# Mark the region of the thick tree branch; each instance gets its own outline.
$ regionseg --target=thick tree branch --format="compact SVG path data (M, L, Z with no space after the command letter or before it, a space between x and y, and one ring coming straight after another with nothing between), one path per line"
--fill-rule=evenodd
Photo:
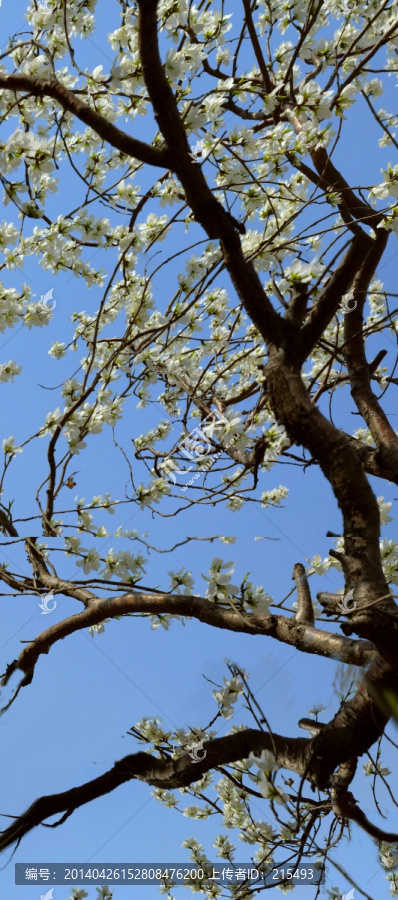
M157 149L123 132L102 115L83 101L54 77L45 78L26 74L14 73L8 75L0 74L0 89L17 93L26 92L31 95L44 98L50 97L59 103L63 109L71 113L95 131L99 137L124 154L149 165L169 169L171 161L171 153L165 149Z
M252 729L248 729L238 733L206 742L206 757L199 762L194 763L189 755L185 754L178 759L159 759L144 752L127 755L115 763L112 769L95 779L70 790L57 794L40 797L8 828L0 835L0 851L4 851L16 841L20 842L23 836L51 816L65 814L69 815L78 808L114 790L124 783L136 778L156 787L167 789L186 787L210 770L220 766L247 758L251 752L260 753L264 748L274 753L281 766L302 775L304 771L303 752L308 742L305 738L287 738Z
M295 563L293 571L293 577L296 583L298 610L295 616L295 621L301 624L314 625L314 613L310 590L304 567L301 563Z
M341 195L347 208L354 220L363 224L370 226L374 229L382 222L383 218L382 214L375 210L368 204L361 200L350 187L347 182L331 161L326 150L322 147L318 147L311 152L311 158L318 174L320 177L319 185L326 190L336 192Z
M270 94L275 85L273 84L264 59L254 23L251 10L251 0L242 0L245 14L245 19L253 49L256 58L264 83L265 91Z
M0 530L3 534L7 534L14 537L18 537L18 533L15 528L10 517L0 508Z
M354 450L359 458L366 473L389 481L398 485L398 473L390 467L385 459L381 459L378 449L368 446L358 439L350 435L346 434L347 441Z
M371 250L364 260L355 278L353 286L353 298L356 305L344 320L344 346L343 351L347 366L351 385L351 393L358 410L368 425L377 448L377 458L381 465L385 464L398 478L398 438L374 393L371 383L371 372L366 356L363 329L363 311L370 282L383 255L388 239L388 232L378 229L377 238Z
M288 153L287 157L295 167L326 193L337 193L341 199L337 204L343 220L347 226L358 237L365 236L365 232L360 227L358 223L370 226L374 229L382 223L383 215L359 198L348 184L340 172L336 169L324 147L317 146L310 150L310 155L316 170L316 175L312 169L300 160L295 159L293 153ZM297 134L302 131L302 124L290 107L286 107L281 116L290 121Z
M380 841L393 842L398 841L398 835L393 833L387 832L372 824L367 818L361 809L357 806L357 802L352 793L348 791L348 787L354 778L357 766L357 761L355 757L341 764L331 779L332 784L331 791L331 801L332 809L336 817L356 822L364 830L372 837Z
M393 842L398 841L398 833L387 832L376 825L371 823L357 803L352 793L343 788L336 783L336 776L334 776L331 794L332 808L334 813L337 817L353 821L357 824L370 836L378 841ZM344 769L343 765L340 769Z
M360 576L365 580L380 584L380 593L386 593L386 585L380 559L379 546L380 529L378 505L364 473L360 462L348 443L343 433L328 421L311 401L298 369L290 363L288 354L272 352L265 369L268 390L277 419L285 427L290 438L295 442L307 448L320 465L333 490L343 515L347 562L346 575L355 580Z
M62 579L57 575L51 574L44 557L36 543L36 538L27 538L25 541L25 546L29 560L31 564L34 575L34 581L37 587L43 587L49 591L53 591L57 593L62 593L81 602L86 606L98 599L94 593L86 588L77 586L72 582Z
M331 484L343 514L346 552L343 563L349 586L356 585L358 607L388 592L379 554L380 523L377 503L358 459L341 432L328 422L311 403L298 371L302 358L297 360L297 343L293 324L282 320L275 312L262 287L254 268L243 256L240 240L231 218L212 195L199 166L194 166L189 154L186 136L173 93L167 80L159 55L157 31L157 0L139 0L139 46L144 78L160 129L168 145L173 142L175 160L173 168L183 184L187 199L196 217L210 236L219 236L227 269L248 314L268 344L269 360L266 367L267 385L276 417L285 427L290 438L308 449L320 463L323 472ZM326 179L334 190L342 191L352 216L365 224L375 226L378 220L372 209L357 198L321 148L312 153L319 174ZM390 660L396 655L392 651L390 619L384 618L381 607L371 616L372 626L378 621L378 639L382 642ZM385 609L396 610L393 599L385 601Z
M380 690L382 685L391 685L391 678L387 666L376 659L370 667L365 681L352 701L344 704L332 721L311 739L285 737L272 733L250 729L206 742L206 755L202 761L194 763L188 753L177 759L160 759L143 752L128 755L115 763L112 769L95 779L68 791L39 798L8 828L3 832L0 841L0 851L3 851L49 817L62 814L62 821L78 808L114 790L122 784L136 778L158 788L171 789L186 787L206 773L223 765L248 758L251 753L260 753L265 749L273 753L280 767L297 773L323 790L327 790L334 770L354 755L361 756L381 734L387 721L368 688L371 684ZM356 821L364 827L363 817L357 815ZM395 840L396 835L385 838Z
M325 788L331 775L339 766L363 755L368 748L378 739L383 732L390 716L384 705L383 696L385 691L398 691L398 677L380 656L376 656L372 662L361 685L352 699L344 702L332 720L322 728L312 740L306 752L313 782L320 788Z
M364 259L366 259L372 244L371 239L365 235L354 238L347 252L321 292L316 304L309 314L308 318L301 331L300 342L300 363L304 362L323 334L325 329L339 308L343 295L348 292L351 287Z
M157 0L139 0L139 46L141 63L145 82L157 122L168 146L173 148L173 161L171 167L178 177L184 189L187 202L196 218L210 238L220 239L226 267L238 295L254 324L265 339L279 346L290 337L294 338L294 330L277 314L263 288L253 265L245 259L237 230L243 230L239 224L222 206L214 196L206 181L201 167L193 163L184 126L179 114L175 98L166 77L159 53L157 30Z
M276 418L285 428L291 440L307 448L314 459L318 460L323 473L330 483L343 515L345 547L345 553L340 556L348 589L355 588L356 612L344 628L346 635L355 631L363 637L371 639L393 667L397 666L395 633L392 627L391 615L396 616L397 608L389 593L381 562L379 545L380 537L380 519L377 501L367 479L360 461L342 432L329 422L312 403L297 367L291 363L287 353L273 351L265 368L268 392ZM361 606L366 606L378 597L387 597L377 607L361 615Z
M8 665L1 683L4 687L16 670L23 671L24 676L16 692L6 707L10 706L21 688L31 683L37 661L41 655L46 654L56 642L79 630L98 624L108 618L132 614L164 615L168 614L192 617L211 626L236 632L257 635L270 636L281 642L296 647L298 650L360 666L368 665L375 651L372 643L365 641L356 641L343 636L298 623L294 619L278 615L245 614L245 618L231 609L225 609L205 599L193 596L134 592L130 594L90 602L86 610L51 626L39 635L22 650L18 658ZM69 594L65 587L63 593Z

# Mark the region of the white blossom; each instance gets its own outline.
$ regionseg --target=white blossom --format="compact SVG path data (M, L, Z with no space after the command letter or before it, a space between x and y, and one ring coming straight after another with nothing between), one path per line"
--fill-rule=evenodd
M8 363L0 364L0 382L6 382L10 381L13 382L16 375L19 375L22 370L22 366L17 365L14 361L10 360L9 359Z
M11 457L18 453L22 453L22 447L15 446L15 439L13 435L8 438L3 440L2 446L4 455Z

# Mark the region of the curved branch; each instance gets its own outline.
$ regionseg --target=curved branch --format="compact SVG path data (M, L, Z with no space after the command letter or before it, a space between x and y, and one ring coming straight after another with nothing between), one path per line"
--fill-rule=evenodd
M15 73L7 75L0 74L0 89L16 92L28 92L31 96L50 97L58 102L63 109L71 113L95 131L98 136L126 155L153 166L157 166L168 169L171 162L171 155L169 149L157 149L123 132L102 115L82 100L62 84L53 76L45 78L26 74Z
M324 147L318 147L311 152L311 158L318 174L320 177L319 185L329 191L334 191L342 195L344 203L355 221L360 222L373 228L376 228L382 222L383 218L382 214L374 209L368 204L356 196L356 195L342 175L333 164Z
M375 651L373 644L366 641L359 641L296 622L294 618L269 614L245 613L245 620L240 613L216 605L212 602L200 597L159 593L154 594L136 592L90 603L84 611L53 625L39 635L21 651L17 659L8 665L1 682L4 687L16 670L20 670L25 674L17 690L31 683L35 666L40 656L47 653L56 642L79 630L98 624L108 618L134 614L161 615L167 614L191 617L211 626L236 632L258 635L270 636L279 641L293 646L302 651L360 666L369 665ZM8 708L16 697L16 692L3 711Z
M336 816L353 821L357 824L370 836L379 841L392 842L398 842L398 834L385 831L369 821L362 809L358 807L357 802L350 791L338 789L332 786L331 796L333 812Z
M382 735L390 717L383 698L387 692L398 690L398 677L378 654L373 660L362 682L353 698L344 702L332 720L315 735L307 749L308 765L313 783L323 790L329 783L330 775L338 768L346 764L337 775L336 785L340 783L344 790L351 779L353 761L364 754L367 749Z
M345 572L350 584L359 580L363 581L364 602L368 602L370 591L378 596L386 594L387 588L379 554L380 523L378 505L358 459L343 435L311 404L299 372L302 356L294 324L281 319L272 306L251 263L245 260L234 223L211 193L200 167L192 164L188 149L187 139L174 96L166 77L159 54L157 30L157 0L139 0L139 46L144 78L159 126L167 143L174 141L175 159L173 167L184 188L188 202L195 216L209 235L220 239L226 266L241 300L252 321L268 343L269 359L266 368L267 384L276 418L286 429L290 438L310 450L313 457L319 460L323 472L331 484L343 514L346 545ZM354 218L368 225L376 225L378 216L369 205L358 199L331 162L326 152L321 148L313 151L312 156L318 172L334 189L344 193L344 200ZM353 258L359 238L355 238L350 249L349 282L358 269ZM391 644L390 622L382 621L379 636L382 641L388 632ZM396 656L391 645L388 649L390 661ZM395 603L386 600L386 606L395 610ZM329 306L328 299L321 307L323 320L324 308ZM344 282L348 266L346 258L344 264ZM370 239L367 235L364 239L368 247ZM377 615L382 618L381 607Z
M46 563L45 558L36 543L36 538L25 538L25 548L35 576L35 584L37 580L37 586L44 586L47 590L61 593L78 600L86 606L99 598L91 591L83 587L77 586L72 582L62 579L57 575L52 575Z
M388 239L388 231L378 229L377 236L371 251L364 260L355 278L353 286L353 296L355 303L352 310L344 319L344 345L343 352L346 362L351 385L351 393L358 410L368 426L378 450L377 458L395 472L395 478L398 478L398 438L376 396L371 386L371 372L366 356L363 329L363 311L370 282L383 255Z
M206 742L206 757L196 764L187 753L178 759L160 759L143 752L128 755L117 761L111 769L102 775L82 785L60 793L40 797L0 835L0 853L16 841L20 842L23 836L51 816L67 813L69 815L78 808L114 790L123 784L133 779L138 779L156 787L167 789L186 787L195 782L205 773L221 765L238 761L247 758L251 752L261 753L265 748L273 753L281 766L302 775L304 771L303 752L308 742L305 738L288 738L251 729Z
M343 295L349 291L360 268L363 260L367 258L371 242L367 235L362 235L354 237L347 252L323 289L316 304L311 311L306 322L302 328L299 342L300 348L300 359L301 365L321 337L329 323L339 308Z
M251 5L250 0L242 0L245 14L245 19L253 49L263 80L266 93L270 94L275 86L271 78L266 64L264 59L254 23L251 10Z
M360 575L358 562L363 567L362 576L370 581L380 583L381 593L386 593L386 585L380 559L379 546L380 529L378 505L358 459L346 440L344 434L331 424L312 402L297 368L292 366L288 354L272 353L265 369L268 390L272 400L272 406L279 423L283 424L292 440L308 449L314 458L318 460L324 474L330 483L343 514L346 542L347 559L352 558L352 562L347 561L348 575L356 578Z
M366 678L353 700L345 703L333 719L312 739L292 738L253 729L247 729L227 736L206 741L206 756L195 764L188 753L177 759L160 759L143 752L128 755L115 763L111 770L91 781L62 793L40 797L2 833L0 840L0 852L16 841L20 842L23 836L50 816L62 815L61 822L76 809L115 789L128 781L136 778L156 787L167 789L187 787L208 772L223 765L248 758L251 752L258 753L265 749L273 753L280 767L295 772L324 790L328 789L330 779L335 769L354 755L360 755L371 746L383 731L387 720L368 688L377 689L390 682L390 671L382 661L376 659L370 667ZM363 821L357 817L358 823L364 827Z
M344 634L350 634L354 631L362 637L372 640L393 668L397 667L395 632L391 626L391 614L396 618L397 608L392 596L388 597L388 588L382 566L379 547L380 535L380 517L377 501L364 472L361 462L347 440L343 432L330 423L310 399L299 370L292 362L288 352L284 353L273 350L265 369L268 390L272 407L278 422L284 426L290 439L308 449L314 459L318 460L323 473L330 483L343 515L345 552L340 556L348 588L355 588L356 609L349 623L343 626ZM361 614L361 609L378 597L387 597L375 610Z
M239 297L253 322L265 339L280 345L290 337L294 339L294 331L275 311L252 264L245 259L237 230L243 233L245 228L227 212L213 194L206 181L201 166L193 164L185 130L173 92L167 80L159 53L157 27L157 10L158 0L138 0L139 12L139 49L144 79L158 125L168 146L173 148L173 160L171 166L183 186L187 201L195 218L202 226L209 237L220 240L226 267Z

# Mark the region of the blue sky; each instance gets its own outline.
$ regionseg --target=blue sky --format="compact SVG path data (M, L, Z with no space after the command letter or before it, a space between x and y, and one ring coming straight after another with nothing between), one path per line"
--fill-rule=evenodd
M125 732L143 716L160 716L167 727L205 726L217 710L204 675L219 684L227 673L225 660L235 661L251 675L251 687L276 732L303 736L296 723L315 703L326 706L324 720L330 718L338 703L332 684L336 665L267 639L218 631L193 621L184 627L174 621L169 632L151 631L149 621L128 619L108 623L104 634L93 637L82 631L61 642L39 660L32 685L25 688L3 718L1 814L17 816L39 795L67 790L108 770L116 759L139 748ZM148 529L150 542L163 549L186 536L240 535L232 548L219 543L192 542L176 550L172 557L150 553L144 583L167 589L169 569L185 566L194 572L198 592L206 588L200 573L206 573L214 556L237 560L234 581L239 582L250 567L253 584L261 584L275 598L281 599L291 588L293 563L327 553L332 543L325 531L340 532L340 515L330 491L315 466L303 471L281 466L262 476L262 491L285 482L291 490L285 508L264 510L251 506L235 514L221 507L188 510L183 518L162 519L130 506L119 522L142 533ZM216 820L192 821L156 802L146 784L131 782L73 814L59 829L38 828L28 835L9 863L10 853L3 854L0 878L6 900L39 899L45 888L14 886L14 862L103 862L188 862L188 852L180 848L183 840L192 835L202 842L209 857L217 862L212 842L221 829ZM53 287L57 304L51 326L42 330L10 332L0 336L1 363L11 357L24 362L23 374L14 384L1 385L2 438L15 433L17 441L36 427L44 412L57 405L56 394L37 386L58 384L69 369L69 363L57 363L46 354L52 342L71 332L70 315L78 299L83 309L95 309L101 289L88 289L67 274L54 278L29 259L25 272L8 274L6 283L18 286L26 279L38 297ZM36 597L2 598L4 628L0 642L1 671L45 625ZM388 889L372 840L356 828L354 840L340 845L339 862L372 898L388 896ZM103 432L86 462L84 454L76 458L79 496L118 489L122 474L106 462L112 448L110 433ZM33 444L28 467L23 458L17 461L10 482L10 496L16 495L19 515L24 509L21 498L27 495L28 510L33 510L32 489L44 471L45 443ZM80 47L84 65L108 64L104 34L117 24L117 4L98 3L98 34ZM342 159L347 177L355 171L358 181L371 184L379 179L379 156L371 151ZM3 0L0 12L2 43L22 26L26 0ZM359 803L371 820L382 822L374 810L369 781L362 773L360 764L354 790ZM3 540L0 558L15 570L28 571L23 547ZM154 421L152 410L122 424L121 433L126 441ZM322 578L312 577L313 592L342 587L341 577L333 571ZM63 597L51 617L52 624L77 611L77 603ZM347 123L346 146L353 145L362 115L360 108ZM394 279L396 243L392 237L383 276ZM327 887L338 885L342 891L351 887L345 878L329 866ZM376 493L394 501L396 489L374 482ZM270 820L267 801L255 801L256 817ZM115 900L138 896L132 887L115 888ZM62 561L62 573L71 578L82 574L69 561ZM339 419L343 427L353 428L348 402ZM251 850L238 842L237 860L248 863ZM69 185L63 183L56 201L67 205ZM66 900L68 889L56 886L53 900ZM298 900L313 898L313 890L301 886ZM111 536L98 543L103 552L116 544ZM155 887L144 888L147 900L160 896ZM225 734L231 723L217 723L218 735ZM388 828L398 830L398 815L392 815ZM383 765L391 764L388 744L383 755ZM112 534L111 517L104 511L103 520ZM175 895L184 900L191 895L181 887ZM382 534L392 538L394 529L387 525ZM381 809L390 804L381 790ZM390 735L397 741L398 730L391 724ZM244 710L236 721L248 721ZM255 536L264 536L268 539L255 543ZM275 888L269 896L281 897ZM382 163L390 158L385 150Z

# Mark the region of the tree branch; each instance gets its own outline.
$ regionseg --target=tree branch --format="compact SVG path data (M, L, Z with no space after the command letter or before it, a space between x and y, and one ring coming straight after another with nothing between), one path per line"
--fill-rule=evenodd
M393 668L397 669L396 642L391 616L397 619L397 607L389 592L382 566L379 546L380 538L380 517L377 501L364 472L361 462L342 432L326 419L312 402L298 370L287 354L273 350L265 368L268 392L273 410L278 422L284 426L290 439L308 449L314 459L318 460L323 473L330 483L343 515L345 551L340 557L348 589L354 588L356 608L349 621L342 626L345 635L355 632L364 638L371 639ZM387 597L381 603L361 615L361 607L366 607L378 597Z
M245 259L237 230L244 231L241 225L228 213L214 196L206 181L201 166L193 164L184 126L179 114L175 98L166 77L159 53L157 30L157 0L138 0L139 12L139 49L144 79L159 127L168 146L173 148L173 161L171 167L179 179L184 189L187 202L196 218L210 238L216 238L220 240L226 267L237 293L254 324L265 339L279 346L293 335L293 329L277 314L263 288L253 265Z
M298 623L292 618L277 615L245 613L245 622L239 613L221 607L200 597L159 593L154 594L135 592L101 600L91 601L86 610L51 626L39 635L21 651L17 659L8 665L0 683L5 687L16 670L21 670L24 676L16 692L3 711L11 705L21 687L31 684L35 666L40 656L47 653L56 642L79 630L98 624L108 618L133 614L164 615L168 614L192 617L211 626L236 632L257 635L270 636L281 642L295 647L300 651L335 659L359 666L368 665L375 651L371 642L353 640L343 636ZM66 587L63 592L69 594Z
M25 91L34 96L45 97L50 97L58 102L63 109L71 113L95 131L99 137L124 154L149 165L169 169L171 161L171 155L168 149L157 149L123 132L102 115L83 101L54 77L45 78L32 75L14 73L8 75L0 74L0 89L11 91L18 93Z
M280 767L297 773L323 790L327 790L332 772L354 754L358 757L369 748L384 730L386 719L366 686L371 684L380 686L391 683L387 667L378 659L371 665L366 679L352 700L344 704L332 721L311 739L285 737L272 733L250 729L206 742L206 755L198 762L193 762L188 753L177 759L160 759L144 752L127 755L115 763L112 769L93 780L62 793L40 797L1 834L0 851L3 851L49 817L60 814L69 816L74 810L114 790L122 784L136 778L161 789L172 789L186 787L197 781L206 773L223 765L248 758L251 753L258 753L265 749L273 753ZM363 822L357 817L356 821L364 827Z
M299 343L299 357L302 364L323 334L325 329L339 308L343 295L349 291L363 262L367 257L372 240L366 235L354 237L347 252L321 292L316 304L310 313L306 322L302 328Z
M363 311L370 282L383 255L388 239L388 231L378 229L376 241L363 261L355 278L353 286L353 298L356 304L344 320L344 343L343 352L349 375L351 386L351 393L358 410L368 426L377 447L377 459L395 473L395 478L398 478L398 438L376 396L371 386L371 372L366 356L363 329Z
M333 779L333 785L331 793L332 807L334 814L338 817L350 820L355 822L370 836L378 841L394 842L398 841L398 834L385 831L369 821L362 809L358 806L352 792L335 787L335 776Z
M379 595L386 593L386 584L381 564L379 548L380 528L378 504L364 473L360 462L342 432L329 422L312 402L298 370L291 362L288 354L272 352L265 368L267 388L278 423L284 425L291 440L307 448L314 458L318 460L322 470L331 485L343 515L346 546L345 551L346 560L345 571L346 577L354 582L359 578L379 586Z
M336 168L332 162L324 147L319 147L311 152L311 158L320 178L320 186L329 191L333 191L342 195L345 204L354 220L375 229L383 220L383 215L374 209L368 204L358 198L342 175Z
M329 782L330 775L340 766L363 755L366 751L382 734L391 714L385 709L383 698L384 692L392 690L397 693L398 679L387 663L378 654L372 662L361 684L353 698L344 702L332 720L321 729L312 740L306 751L312 782L323 790Z
M298 610L295 616L295 621L301 624L314 625L314 613L310 590L304 567L301 563L295 563L293 571L293 577L296 583Z
M254 24L251 9L251 4L250 0L242 0L245 14L245 19L253 49L256 58L264 83L265 90L267 93L271 93L275 85L273 84L262 53L260 44Z
M398 474L396 470L392 470L385 458L381 459L378 449L368 446L358 439L350 435L346 434L346 438L349 445L353 448L361 462L365 472L375 476L389 481L398 485Z
M221 765L247 758L251 752L261 753L263 749L270 750L276 757L281 766L302 775L304 771L303 751L308 742L305 738L287 738L252 729L247 730L206 742L206 755L204 759L195 763L187 753L178 759L159 759L145 752L140 752L128 755L117 761L110 770L93 780L64 792L40 797L8 828L2 832L0 839L0 851L4 851L16 841L20 842L23 836L51 816L58 815L65 812L69 815L78 808L114 790L124 783L136 778L156 787L169 789L185 787L196 781L205 773Z

